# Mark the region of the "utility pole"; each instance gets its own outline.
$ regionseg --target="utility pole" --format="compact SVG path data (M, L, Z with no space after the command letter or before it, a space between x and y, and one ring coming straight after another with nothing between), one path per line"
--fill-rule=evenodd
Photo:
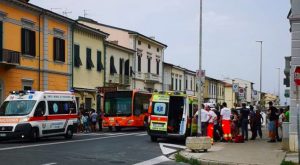
M202 94L202 83L200 75L198 78L198 128L197 132L198 136L200 136L202 131L201 128L201 116ZM202 75L202 0L200 0L200 16L199 33L199 72L201 72L201 77Z
M260 98L259 96L260 100L259 98L260 102L260 106L262 106L262 47L263 41L255 41L259 43L260 43Z

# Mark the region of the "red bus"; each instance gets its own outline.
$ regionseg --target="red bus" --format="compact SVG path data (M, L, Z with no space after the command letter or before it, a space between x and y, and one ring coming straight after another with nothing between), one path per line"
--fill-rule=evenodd
M147 126L148 118L148 110L150 99L152 95L150 93L134 90L132 91L120 91L106 92L104 96L104 113L103 126L109 128L110 131L114 127L119 132L122 128L129 127L133 127L144 128Z

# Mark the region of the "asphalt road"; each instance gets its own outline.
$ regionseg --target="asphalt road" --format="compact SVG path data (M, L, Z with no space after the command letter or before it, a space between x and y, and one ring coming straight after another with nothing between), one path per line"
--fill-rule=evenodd
M169 160L163 155L159 145L159 143L152 143L149 137L145 131L133 130L126 130L128 131L116 132L85 133L75 134L72 140L66 140L62 137L57 137L42 139L38 142L34 143L23 141L10 141L0 142L0 165L18 165L22 164L31 165L79 165L86 164L90 165L99 164L103 165L138 164L136 163L145 164L152 164L153 160L160 162L163 164L177 164L174 162Z

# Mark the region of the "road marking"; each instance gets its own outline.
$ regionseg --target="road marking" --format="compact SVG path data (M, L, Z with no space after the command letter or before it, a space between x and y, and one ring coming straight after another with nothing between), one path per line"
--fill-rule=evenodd
M144 161L133 165L151 165L158 164L163 162L170 161L170 159L169 159L165 156L161 156L145 161Z
M127 133L77 133L73 135L76 136L101 136L105 135L109 136L114 135L124 135Z
M166 143L159 143L160 148L162 152L164 155L168 155L175 152L180 149L186 149L186 147L181 145L170 144Z
M137 136L146 136L147 134L145 132L144 134L134 135Z
M76 140L60 142L46 143L42 144L26 145L22 146L8 147L4 148L0 148L0 151L12 150L17 149L30 148L44 146L52 145L63 144L79 142L91 141L96 140L111 138L126 136L135 135L140 134L138 133L133 133L129 134L119 135L113 136L99 137L95 138L85 139Z
M56 165L58 163L47 163L45 164L41 164L44 165Z

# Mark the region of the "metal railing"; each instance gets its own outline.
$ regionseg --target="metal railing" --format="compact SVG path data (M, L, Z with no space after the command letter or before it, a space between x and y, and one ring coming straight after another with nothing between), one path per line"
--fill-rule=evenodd
M157 75L152 73L145 73L145 80L148 81L160 81L160 76Z
M0 51L0 63L4 63L8 64L19 65L20 63L20 52L15 51L6 49L2 49L2 51Z

